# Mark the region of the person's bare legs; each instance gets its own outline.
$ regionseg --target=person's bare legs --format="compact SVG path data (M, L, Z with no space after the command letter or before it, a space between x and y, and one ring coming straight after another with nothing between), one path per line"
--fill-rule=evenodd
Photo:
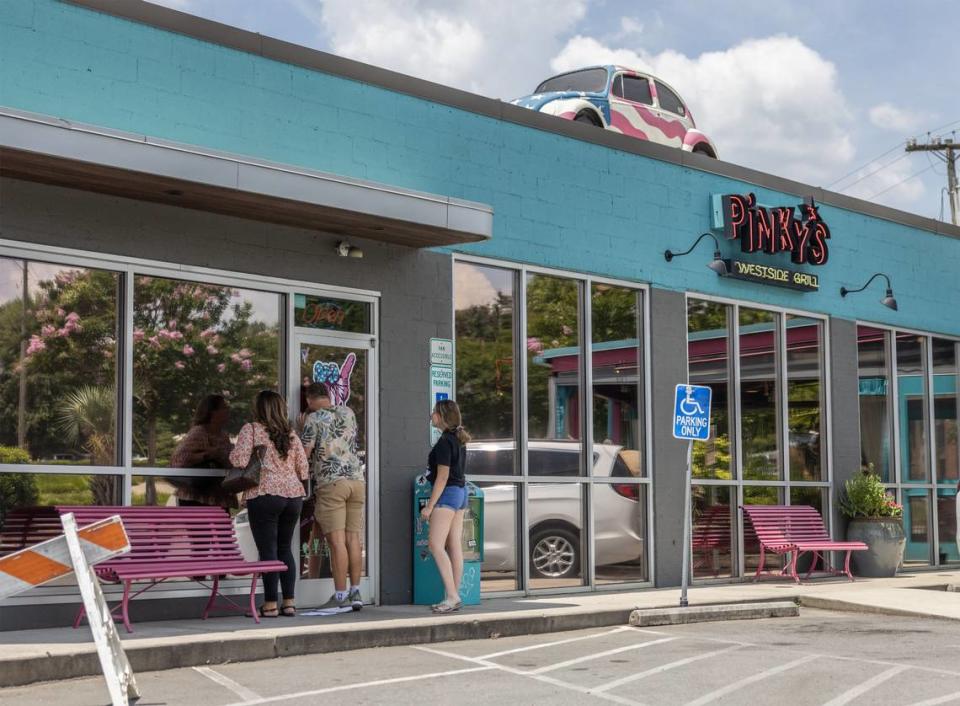
M459 601L459 594L454 579L452 563L446 548L447 540L456 512L450 508L436 507L431 514L429 522L429 549L435 561L444 585L446 602L453 604Z
M360 532L346 531L346 549L348 556L348 561L350 581L350 586L359 586L362 572L362 535Z
M457 600L459 600L459 592L462 586L462 581L464 568L462 543L463 521L464 523L465 510L460 510L455 512L446 542L446 549L452 565L452 573L454 584L457 589Z
M343 530L330 531L326 536L327 542L330 549L331 567L336 591L341 592L347 591L347 576L349 565L349 558L346 540L346 532Z

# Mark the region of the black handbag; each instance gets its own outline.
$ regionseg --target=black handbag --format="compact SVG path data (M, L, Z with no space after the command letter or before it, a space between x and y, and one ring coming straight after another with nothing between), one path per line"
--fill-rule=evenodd
M261 444L253 448L248 463L244 469L236 468L228 470L221 484L222 489L230 493L239 493L259 486L263 461L263 457L266 447Z

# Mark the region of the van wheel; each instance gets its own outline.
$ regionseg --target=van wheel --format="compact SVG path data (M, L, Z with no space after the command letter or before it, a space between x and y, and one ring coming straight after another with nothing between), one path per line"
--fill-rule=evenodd
M572 578L579 575L580 567L580 539L577 533L564 527L546 527L536 530L531 538L531 575L538 578Z

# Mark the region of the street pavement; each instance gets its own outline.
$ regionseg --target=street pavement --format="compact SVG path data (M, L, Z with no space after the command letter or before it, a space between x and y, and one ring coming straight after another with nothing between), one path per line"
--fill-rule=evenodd
M181 705L327 704L562 704L734 704L861 705L908 704L923 706L960 702L960 630L956 622L942 619L872 615L803 609L799 618L720 622L642 629L625 626L548 634L363 650L137 674L142 706ZM0 690L0 705L13 706L56 703L83 706L107 703L103 679L88 678Z

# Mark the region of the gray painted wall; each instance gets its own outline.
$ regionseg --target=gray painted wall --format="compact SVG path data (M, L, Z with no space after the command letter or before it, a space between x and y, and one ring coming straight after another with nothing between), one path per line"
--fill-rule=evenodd
M676 586L681 583L683 527L683 500L687 443L672 437L673 425L668 411L673 410L675 385L687 381L688 372L687 351L686 305L684 294L655 288L650 288L650 329L652 378L651 401L653 438L652 443L652 466L654 501L653 525L655 534L655 577L657 587Z
M452 259L447 255L354 239L350 241L364 250L364 259L340 258L333 251L339 236L3 178L0 182L0 238L219 269L380 291L380 466L381 536L391 540L381 544L381 601L399 605L412 601L412 479L425 465L429 448L428 393L429 338L452 336Z
M861 455L860 438L857 326L854 321L831 318L829 324L831 375L830 381L832 414L830 431L833 451L832 463L834 499L836 500L846 480L852 477L860 468ZM845 536L846 520L838 512L838 504L834 501L833 536L841 540Z

